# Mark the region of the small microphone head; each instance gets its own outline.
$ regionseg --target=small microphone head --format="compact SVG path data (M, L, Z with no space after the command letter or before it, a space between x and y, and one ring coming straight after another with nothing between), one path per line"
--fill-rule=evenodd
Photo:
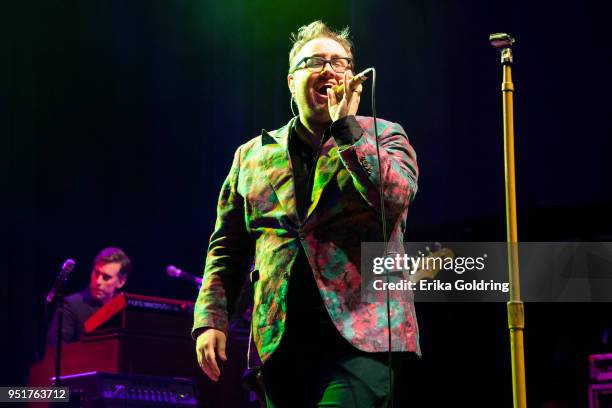
M67 259L64 263L62 267L62 269L63 273L67 275L68 274L74 269L76 263L75 262L73 259Z
M373 68L369 68L359 73L353 77L353 80L357 81L356 83L357 85L363 83L364 81L368 79L365 75L373 71ZM344 94L344 90L345 86L344 84L339 84L335 86L332 89L338 98L342 98Z
M174 266L175 265L169 265L166 270L167 275L173 277L180 277L182 271Z

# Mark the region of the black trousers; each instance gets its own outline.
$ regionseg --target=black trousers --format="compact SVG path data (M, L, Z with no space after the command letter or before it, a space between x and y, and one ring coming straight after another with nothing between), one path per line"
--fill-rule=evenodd
M279 347L263 367L263 376L266 389L267 406L276 408L295 407L386 407L389 399L389 370L386 364L387 353L368 353L358 350L339 334L321 303L319 308L302 310L290 308L288 312L286 331Z

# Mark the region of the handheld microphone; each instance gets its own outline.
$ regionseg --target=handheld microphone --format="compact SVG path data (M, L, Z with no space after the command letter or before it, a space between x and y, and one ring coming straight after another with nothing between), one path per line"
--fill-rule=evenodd
M364 82L368 79L365 75L374 70L372 69L374 68L369 68L365 70L354 76L351 80L356 82L353 82L352 88L354 88L358 85ZM338 84L332 88L337 97L341 99L343 97L344 93L345 85L343 84Z
M75 261L72 259L67 259L64 263L62 267L60 272L56 278L51 290L46 297L46 301L48 304L53 302L59 290L67 279L68 275L71 273L75 266Z
M171 277L184 279L191 282L201 286L202 282L202 278L195 276L191 274L187 273L173 265L169 265L166 270L167 275Z

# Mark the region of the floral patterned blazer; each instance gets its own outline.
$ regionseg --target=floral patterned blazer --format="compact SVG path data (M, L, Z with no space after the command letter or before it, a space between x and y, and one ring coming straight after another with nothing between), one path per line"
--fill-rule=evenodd
M417 191L418 170L415 153L402 127L398 124L378 119L380 167L377 158L373 118L349 116L334 122L326 132L331 133L321 147L316 164L309 207L303 220L298 216L288 144L289 135L296 118L280 129L262 134L239 147L235 153L232 166L220 192L215 228L210 240L201 289L195 306L193 333L208 326L227 332L228 324L227 305L234 300L254 260L254 306L252 320L253 337L262 361L266 361L279 345L285 329L288 282L300 245L304 250L326 308L338 331L357 348L371 352L388 351L388 326L385 300L364 301L361 291L361 242L382 241L379 180L382 171L383 192L389 242L402 244L409 204ZM405 293L391 296L391 318L392 350L419 353L418 330L412 297Z

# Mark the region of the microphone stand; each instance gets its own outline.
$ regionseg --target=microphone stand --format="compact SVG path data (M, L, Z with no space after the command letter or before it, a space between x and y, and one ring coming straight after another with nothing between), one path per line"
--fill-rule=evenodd
M513 394L513 407L518 408L523 408L527 407L526 398L526 389L523 334L524 330L524 306L520 296L520 283L519 270L515 175L513 98L514 86L512 80L511 65L513 61L512 46L516 39L505 33L490 34L489 40L492 46L501 51L501 63L503 67L502 93L503 97L503 118L506 214L508 253L510 299L507 303L508 325L510 333L511 359Z
M58 317L57 324L56 347L55 370L55 379L54 386L60 386L61 381L60 377L61 367L62 343L63 339L63 325L64 303L64 299L63 286L60 286L57 292L56 297L58 304L57 311Z

